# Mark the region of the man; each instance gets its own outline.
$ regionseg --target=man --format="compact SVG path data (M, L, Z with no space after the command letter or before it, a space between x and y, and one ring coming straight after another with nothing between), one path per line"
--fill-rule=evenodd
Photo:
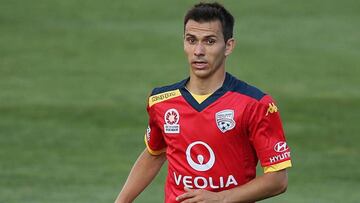
M193 202L252 202L280 194L287 189L287 175L286 168L291 167L290 152L286 143L277 107L270 96L251 86L237 79L225 71L225 61L234 48L233 29L234 20L230 13L218 3L200 3L191 8L185 16L184 25L184 50L187 56L190 67L189 78L173 85L157 88L153 90L148 102L149 125L145 137L146 148L134 165L124 186L115 203L132 202L154 178L165 161L168 160L168 173L165 189L165 202L169 203L176 202L188 203ZM263 175L256 177L256 166L259 159L264 171Z

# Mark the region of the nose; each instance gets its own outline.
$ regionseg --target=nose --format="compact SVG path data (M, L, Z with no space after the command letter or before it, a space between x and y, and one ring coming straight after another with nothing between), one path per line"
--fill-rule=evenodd
M204 56L205 54L205 50L204 46L200 43L196 45L195 46L194 55L197 56Z

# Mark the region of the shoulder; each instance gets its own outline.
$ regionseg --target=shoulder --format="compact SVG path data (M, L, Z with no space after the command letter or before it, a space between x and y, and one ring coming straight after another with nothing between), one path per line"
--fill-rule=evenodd
M149 107L150 107L155 104L167 100L180 96L181 94L179 89L183 87L187 80L187 79L181 81L170 85L159 87L154 88L151 93L149 97L148 102Z
M228 85L229 91L234 92L241 95L246 97L250 99L246 101L247 105L247 112L251 115L256 116L254 117L261 116L261 115L266 116L270 114L278 113L278 108L275 101L274 100L270 95L264 92L256 87L249 84L234 77L232 77L231 80L231 84Z
M183 80L179 82L172 84L164 86L159 87L155 87L152 91L150 96L152 96L160 94L171 91L177 90L182 87L186 83L186 79L184 80Z
M229 74L226 76L229 77L226 84L229 91L238 93L245 96L249 97L257 101L261 101L263 99L268 95L261 90L256 87L245 82L241 80L240 80L233 76Z

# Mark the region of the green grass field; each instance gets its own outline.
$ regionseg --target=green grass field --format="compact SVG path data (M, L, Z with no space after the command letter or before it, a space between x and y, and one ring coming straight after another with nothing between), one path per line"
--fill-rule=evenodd
M182 16L193 1L121 1L106 0L102 1L38 0L20 1L0 0L0 203L40 203L45 202L58 203L113 202L137 156L144 149L143 134L147 124L146 97L153 87L167 84L183 79L187 74L187 65L182 49ZM278 102L289 143L292 148L293 168L289 170L289 187L285 194L263 202L274 203L360 203L360 135L360 66L360 26L360 2L355 0L338 1L334 0L322 1L249 0L239 1L223 1L236 18L235 36L237 40L237 47L227 63L229 72L271 94ZM163 201L163 183L166 171L164 170L136 202L157 203Z

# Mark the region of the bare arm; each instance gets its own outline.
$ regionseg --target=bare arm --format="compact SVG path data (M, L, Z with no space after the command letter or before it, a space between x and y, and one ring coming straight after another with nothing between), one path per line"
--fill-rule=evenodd
M223 192L224 197L224 202L252 202L268 198L282 193L286 191L288 182L287 173L286 169L280 171L267 173L263 175L258 177L246 184L241 187L226 191Z
M182 203L197 202L204 202L239 203L245 203L252 202L268 198L277 195L286 191L288 179L286 169L279 171L275 172L267 173L254 179L246 184L232 189L216 193L204 190L194 190L186 189L186 193L179 196L177 200Z
M146 148L140 155L134 165L124 185L115 202L116 203L129 203L133 201L150 183L160 170L166 159L165 152L157 156L152 156Z

